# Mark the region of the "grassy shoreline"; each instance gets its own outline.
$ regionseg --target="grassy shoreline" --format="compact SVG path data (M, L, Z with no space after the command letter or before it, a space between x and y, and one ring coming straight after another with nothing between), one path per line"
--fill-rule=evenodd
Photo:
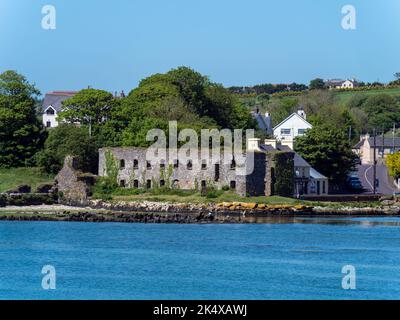
M30 185L33 191L41 184L53 182L54 176L46 173L40 168L36 167L21 167L17 168L0 168L0 193L8 191L14 189L20 185Z

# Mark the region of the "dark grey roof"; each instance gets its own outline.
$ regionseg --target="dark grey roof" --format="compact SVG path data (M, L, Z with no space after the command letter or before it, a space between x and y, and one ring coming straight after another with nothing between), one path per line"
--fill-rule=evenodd
M282 145L278 145L277 148L278 150L283 151L290 152L294 152L294 165L297 167L311 167L309 163L297 153L287 146Z
M42 111L44 112L50 105L58 112L60 112L62 107L62 101L72 97L77 92L69 91L67 92L51 92L46 94L43 103Z
M276 151L276 150L273 146L269 145L260 145L259 147L262 151L269 152Z
M383 139L382 140L382 136L377 136L376 139L376 147L382 147L384 143L384 146L389 148L393 146L393 141L395 147L400 147L400 137L395 137L393 140L393 137L386 137ZM374 147L374 138L372 137L371 136L368 140L371 147Z
M357 144L353 146L353 149L360 149L360 147L364 144L364 140L360 140Z
M263 116L259 113L254 113L256 112L252 113L253 119L254 117L257 122L258 126L261 130L268 131L269 128L268 127L265 121Z

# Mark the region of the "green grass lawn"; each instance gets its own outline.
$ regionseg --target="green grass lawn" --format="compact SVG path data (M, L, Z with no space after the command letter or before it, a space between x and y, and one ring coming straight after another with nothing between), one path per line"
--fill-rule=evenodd
M199 192L187 191L179 190L175 195L173 191L164 193L156 194L151 192L147 192L138 194L129 194L129 189L115 192L112 196L112 201L154 201L159 202L182 203L209 203L232 202L250 202L270 204L305 204L307 201L301 201L296 199L277 196L273 196L265 197L267 196L253 197L242 197L231 191L219 192L217 197L213 198L209 198L204 196L201 196Z
M299 205L318 206L334 208L352 207L356 208L371 207L376 207L381 205L379 201L373 202L338 202L306 201L293 198L277 196L242 197L231 191L219 191L217 194L218 196L214 198L210 198L200 195L200 193L189 190L172 190L165 192L147 192L143 190L133 189L118 189L111 195L94 194L93 198L101 198L105 200L113 202L120 201L131 202L136 201L140 202L147 201L177 203L183 203L202 204L228 202L240 202L276 205Z
M343 103L346 103L352 96L357 95L364 95L369 96L371 95L382 94L382 93L390 95L394 97L400 97L400 88L393 88L391 89L378 89L374 90L356 91L348 91L337 92L337 96L339 101Z
M14 189L18 186L23 184L30 185L33 191L35 191L37 186L43 183L52 182L53 176L42 172L39 168L28 168L23 167L19 168L0 169L0 192L4 192L9 190Z

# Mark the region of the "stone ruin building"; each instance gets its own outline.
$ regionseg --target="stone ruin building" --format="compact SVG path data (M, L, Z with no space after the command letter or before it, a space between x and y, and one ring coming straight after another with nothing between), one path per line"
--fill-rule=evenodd
M99 148L99 176L107 176L107 155L111 155L118 171L117 176L119 186L130 188L149 188L168 186L172 188L199 190L212 186L219 189L227 186L241 196L268 196L276 194L275 187L277 172L275 172L276 160L275 154L279 153L287 159L285 169L289 174L289 183L294 187L294 160L295 153L291 151L281 151L270 145L260 145L260 139L248 139L247 146L247 151L237 156L232 152L227 154L221 151L219 161L214 161L213 157L206 158L199 154L199 161L192 161L190 156L170 159L166 148L165 158L149 159L146 148L131 147ZM294 193L292 188L290 197ZM237 159L241 158L241 164Z

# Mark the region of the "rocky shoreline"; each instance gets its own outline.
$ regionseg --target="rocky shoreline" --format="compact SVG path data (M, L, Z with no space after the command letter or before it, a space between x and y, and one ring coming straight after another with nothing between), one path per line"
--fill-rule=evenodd
M269 205L237 202L213 204L192 204L157 202L144 201L140 202L108 202L100 200L90 200L83 203L60 205L51 205L16 207L5 207L0 209L0 220L25 221L70 221L93 222L119 222L142 223L264 223L266 219L277 218L353 216L400 216L400 203L394 202L387 202L378 207L364 207L360 208L350 207L341 207L337 208L327 207L315 207L300 205Z

